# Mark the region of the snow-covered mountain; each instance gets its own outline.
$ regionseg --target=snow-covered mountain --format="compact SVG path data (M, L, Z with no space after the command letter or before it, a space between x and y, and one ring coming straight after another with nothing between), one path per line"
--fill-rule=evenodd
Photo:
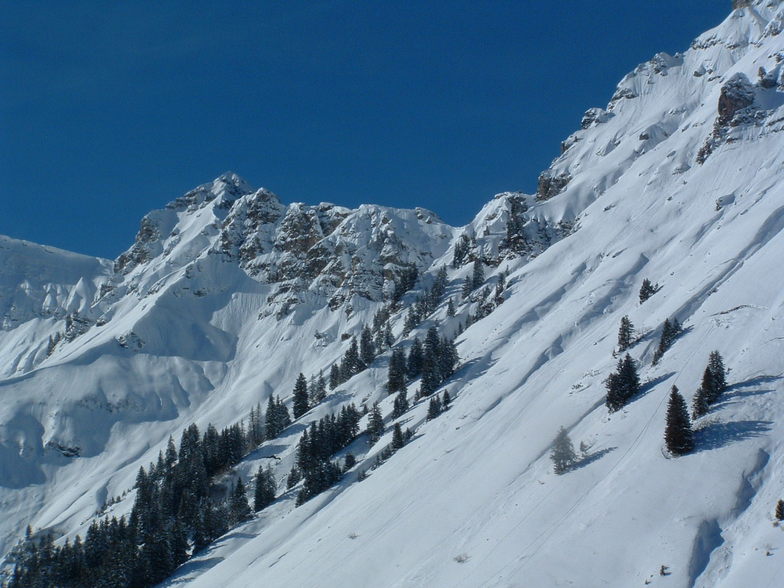
M177 570L170 585L293 586L777 586L784 571L784 530L772 524L774 504L784 496L784 274L784 8L779 0L740 1L722 24L698 37L682 55L658 54L622 79L606 108L590 108L549 169L541 173L537 194L498 194L466 227L452 228L428 210L289 204L229 173L146 215L133 246L112 263L3 237L0 241L0 548L6 553L30 525L66 539L84 533L97 511L119 516L130 511L136 474L191 423L227 427L276 394L289 404L297 375L328 374L363 328L419 275L389 319L395 347L407 348L433 324L457 342L458 372L443 385L453 399L451 409L428 422L426 398L397 419L414 437L378 468L371 467L392 439L393 396L385 391L390 350L336 389L276 438L250 453L229 476L249 481L260 465L273 465L279 489L277 501ZM348 448L358 460L334 487L295 508L296 489L284 490L305 425L352 403L369 407L378 401L387 431L373 446L363 435ZM664 449L663 432L670 388L675 384L690 402L712 350L719 350L729 368L729 389L709 413L696 421L696 451L674 459ZM621 317L629 316L640 337L628 351L639 362L643 391L618 413L605 408L605 380L615 368L616 336ZM411 333L403 336L407 311L443 268L447 267L447 293ZM574 469L555 476L548 450L561 425L586 452ZM658 364L652 363L663 322L675 316L685 328ZM475 259L482 262L488 294L461 295ZM636 295L645 277L662 288L643 304Z

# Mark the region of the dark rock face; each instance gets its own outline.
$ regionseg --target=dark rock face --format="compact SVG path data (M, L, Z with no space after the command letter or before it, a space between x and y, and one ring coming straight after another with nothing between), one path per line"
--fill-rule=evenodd
M757 119L758 112L754 104L754 88L746 76L741 73L737 73L725 83L721 89L717 110L718 114L712 132L707 138L697 155L697 162L700 164L704 163L717 146L727 141L731 128L750 123L753 124Z
M555 176L547 169L539 175L537 189L537 200L543 201L547 200L560 193L565 189L572 177L566 171Z
M732 5L732 9L737 9L747 7L750 5L750 0L733 0Z
M737 73L722 87L718 103L718 115L717 124L723 126L733 123L733 119L739 111L752 105L754 101L754 94L752 86L747 77L741 73ZM737 122L732 126L737 126Z
M581 129L587 129L595 123L598 124L603 123L613 116L613 114L608 112L601 108L595 107L586 110L581 120Z
M151 257L148 245L160 239L160 234L158 228L148 215L142 219L134 244L131 249L120 255L115 262L114 267L114 271L118 273L127 273L137 265L145 262Z

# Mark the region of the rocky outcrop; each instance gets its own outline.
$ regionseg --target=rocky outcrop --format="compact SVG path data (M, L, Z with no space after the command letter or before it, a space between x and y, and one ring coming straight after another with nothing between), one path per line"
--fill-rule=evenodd
M718 146L728 141L733 128L743 125L752 124L763 118L764 114L755 105L755 92L753 86L744 73L736 73L722 86L717 107L717 114L712 131L697 154L697 162L702 164Z
M737 126L742 120L735 120L736 114L752 105L754 101L754 92L751 84L746 76L741 73L737 73L725 83L721 90L720 96L718 102L718 117L716 121L717 125L724 126L728 125Z
M550 170L545 170L539 175L537 187L537 199L541 201L547 200L560 193L565 189L571 179L569 172L562 172L554 176Z

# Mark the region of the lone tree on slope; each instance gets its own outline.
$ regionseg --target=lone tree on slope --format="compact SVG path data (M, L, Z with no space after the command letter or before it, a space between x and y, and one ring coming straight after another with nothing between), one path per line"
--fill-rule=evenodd
M666 319L663 326L662 331L657 349L654 354L653 361L654 366L660 361L666 351L671 347L678 335L682 332L682 328L677 318L673 318L673 320Z
M615 412L627 404L631 398L639 392L640 388L640 384L636 361L627 353L624 357L618 361L617 370L608 377L606 384L607 388L606 405L611 412Z
M634 342L634 327L631 321L626 314L621 320L618 335L618 347L620 352L626 351Z
M724 366L723 359L718 351L715 350L710 353L709 358L708 368L711 372L714 380L715 388L716 392L714 401L727 389L726 374L726 370Z
M570 470L576 461L576 454L574 450L572 442L565 428L561 427L552 445L550 457L554 465L554 472L559 475L564 473Z
M694 444L692 428L685 401L679 392L677 387L673 386L671 390L666 419L665 440L668 451L675 456L680 456L690 452L694 449Z
M299 418L302 415L308 411L308 390L307 381L304 374L300 373L295 384L293 395L293 414L295 419Z
M784 521L784 500L779 499L776 506L775 513L775 517L777 521Z
M659 290L659 284L653 285L648 278L645 278L642 283L641 287L639 291L639 296L640 304L644 303L648 299Z

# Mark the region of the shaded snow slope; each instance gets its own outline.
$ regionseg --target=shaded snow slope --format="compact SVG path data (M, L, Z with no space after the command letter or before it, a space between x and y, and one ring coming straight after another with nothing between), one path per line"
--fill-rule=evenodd
M783 497L784 425L784 193L784 111L782 3L760 0L738 9L679 56L658 55L623 79L607 109L591 109L532 195L506 193L489 202L470 225L454 230L428 211L283 204L267 190L256 190L229 173L146 217L135 245L108 270L105 262L78 257L58 283L112 282L80 312L93 321L78 334L57 344L52 354L0 381L0 537L6 550L28 523L67 536L83 531L95 509L132 486L136 472L189 423L229 425L274 393L288 400L296 376L326 370L349 346L343 334L356 334L390 294L393 279L412 266L425 273L419 288L462 247L464 263L449 269L448 295L457 302L472 259L483 259L491 289L502 271L509 271L503 303L456 338L462 365L446 387L454 399L451 410L426 423L427 402L419 402L399 420L415 432L412 441L377 469L370 469L392 433L370 448L363 436L350 447L359 462L336 486L297 509L282 482L293 462L295 444L305 424L349 403L379 402L389 426L393 400L384 391L388 354L332 393L277 439L267 442L235 469L246 481L260 465L274 464L281 491L277 503L182 567L169 585L396 586L776 586L784 571L784 531L771 525L775 501ZM723 353L731 388L709 414L697 421L697 450L673 460L664 451L663 430L669 388L676 384L689 402L712 349ZM629 351L640 363L644 391L622 411L608 415L603 381L616 366L613 354L620 318L628 314L641 338ZM575 470L554 476L547 448L561 425L587 450ZM412 334L421 336L432 323L452 334L477 303L459 302L456 318L447 317L445 302ZM657 366L651 365L662 322L677 316L686 329ZM641 305L636 294L644 277L660 284L660 291ZM133 492L108 511L119 515L129 510ZM405 312L392 317L393 332L399 337ZM2 335L9 336L38 318L31 318Z

